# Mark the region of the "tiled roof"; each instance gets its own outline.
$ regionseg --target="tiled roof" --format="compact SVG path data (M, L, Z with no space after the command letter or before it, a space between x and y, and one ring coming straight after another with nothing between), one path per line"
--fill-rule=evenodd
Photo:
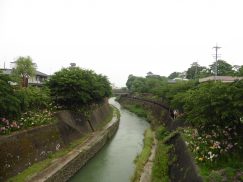
M12 70L13 69L3 69L1 68L0 70L2 70L4 74L11 74ZM47 77L50 76L46 74L39 71L36 71L36 75Z

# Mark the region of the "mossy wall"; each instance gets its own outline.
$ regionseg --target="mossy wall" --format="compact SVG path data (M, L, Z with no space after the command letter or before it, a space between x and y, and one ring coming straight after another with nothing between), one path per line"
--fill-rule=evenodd
M34 163L42 160L48 157L48 154L52 153L59 150L67 145L72 141L80 137L86 133L93 132L92 128L96 130L110 113L112 110L106 100L103 104L93 106L90 112L90 119L84 119L88 117L86 117L81 113L74 112L68 111L61 111L56 114L57 122L47 125L28 129L23 131L17 132L7 136L0 136L0 181L3 181L8 178L15 175Z
M38 127L20 132L7 136L1 136L0 141L0 169L1 167L0 174L0 181L6 179L6 178L14 175L23 170L35 162L39 161L46 158L48 154L54 151L58 150L63 147L64 144L61 138L61 134L60 134L58 126L54 124Z
M171 145L173 146L170 152L169 157L170 163L169 168L169 172L170 180L173 182L179 181L184 182L192 181L195 182L201 182L203 181L201 177L199 175L197 171L197 168L194 162L190 152L189 152L185 143L183 139L179 133L167 140L166 144Z

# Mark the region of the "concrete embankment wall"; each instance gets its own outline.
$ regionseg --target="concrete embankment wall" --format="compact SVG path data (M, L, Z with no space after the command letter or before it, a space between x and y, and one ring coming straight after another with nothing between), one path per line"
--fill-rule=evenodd
M90 116L88 120L82 113L78 113L69 111L61 111L56 114L57 122L48 125L31 128L23 131L16 132L10 135L6 136L0 136L0 182L19 173L34 163L42 160L48 157L48 154L52 153L66 146L74 140L79 138L85 134L93 131L98 129L109 114L111 114L112 110L109 105L107 99L103 104L95 105L91 106Z
M90 139L83 145L79 147L77 147L72 151L65 156L61 158L60 157L57 161L40 173L28 180L28 182L36 181L57 182L65 182L71 177L81 168L100 150L109 140L115 133L117 130L119 126L119 117L115 116L109 124L102 130L95 132L91 139Z
M183 182L193 181L194 182L200 182L203 180L198 173L197 168L195 164L191 154L188 149L183 139L179 133L172 137L165 143L173 146L169 157L170 157L171 162L169 165L169 176L171 181L174 182L180 181ZM129 96L123 96L118 100L122 104L137 104L141 106L150 111L152 115L156 120L160 124L165 124L166 128L170 131L174 131L178 126L183 126L184 122L180 121L175 121L171 116L172 114L169 107L159 102L146 99L137 97Z

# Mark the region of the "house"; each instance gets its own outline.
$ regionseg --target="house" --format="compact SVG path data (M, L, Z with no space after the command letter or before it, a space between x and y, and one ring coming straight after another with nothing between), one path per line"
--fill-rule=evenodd
M40 85L44 84L45 80L47 80L49 76L46 74L39 71L36 71L35 76L28 78L28 83L29 85L42 86ZM0 70L5 74L9 75L13 72L12 71L16 66L15 62L11 62L10 67L11 65L11 69L5 68L1 68Z
M234 80L239 80L243 79L243 77L239 77L227 76L211 76L207 77L199 79L200 84L201 83L211 81L220 81L224 83L230 83L236 81Z

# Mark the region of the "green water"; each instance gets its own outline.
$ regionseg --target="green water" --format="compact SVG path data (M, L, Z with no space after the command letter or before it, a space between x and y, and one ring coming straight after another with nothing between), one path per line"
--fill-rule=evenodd
M105 145L103 149L92 159L79 171L69 180L72 182L129 182L130 178L133 174L135 166L133 162L137 154L141 152L143 145L144 132L149 126L145 119L137 117L136 115L120 107L120 104L114 100L114 98L109 99L109 103L113 105L119 109L121 114L119 129L111 141Z

